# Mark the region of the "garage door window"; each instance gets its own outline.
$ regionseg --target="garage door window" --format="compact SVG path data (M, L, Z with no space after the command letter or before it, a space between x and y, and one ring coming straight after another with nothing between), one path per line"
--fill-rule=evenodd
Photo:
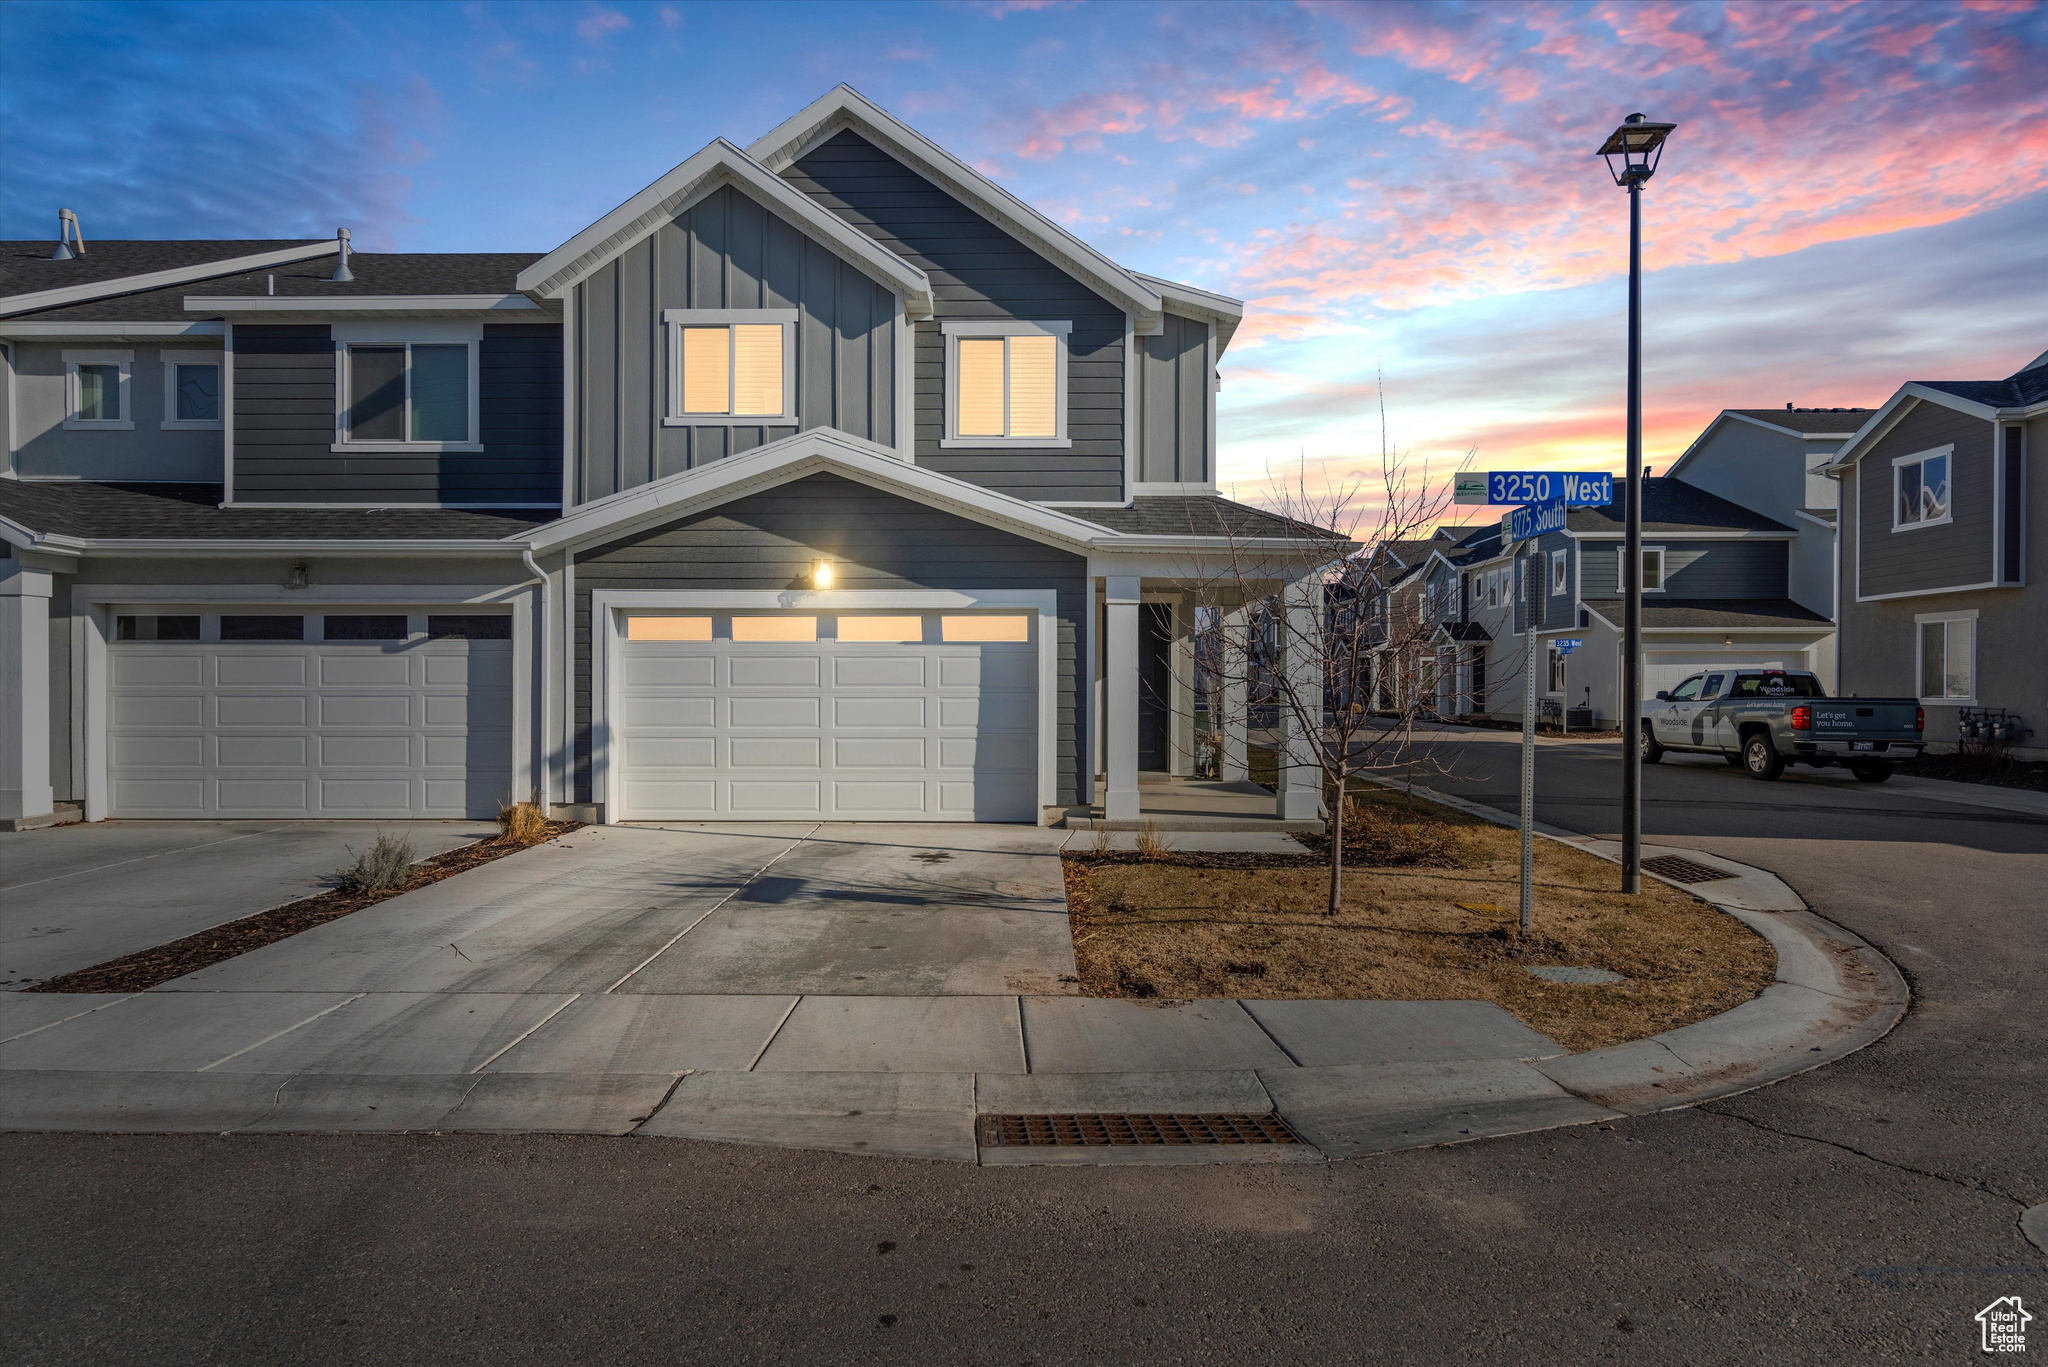
M1025 642L1029 641L1029 616L1021 614L1013 615L974 615L946 616L942 618L942 640L949 643L1004 643Z
M402 614L354 614L350 615L326 615L323 622L323 636L326 641L393 641L405 639L409 635L407 617Z
M642 642L709 642L712 638L712 619L707 616L661 616L637 615L627 619L627 640Z
M431 639L509 640L511 636L509 615L452 614L436 614L428 617L428 634Z
M844 642L887 643L920 643L923 639L923 619L919 616L843 616L837 619L837 639Z
M817 638L817 618L813 616L778 616L733 616L732 621L732 640L743 643L780 642L814 642Z
M237 615L226 614L220 618L220 639L225 642L300 641L304 640L304 617L296 615Z
M158 616L154 615L121 615L117 621L117 640L125 641L198 641L200 637L200 618L195 615Z

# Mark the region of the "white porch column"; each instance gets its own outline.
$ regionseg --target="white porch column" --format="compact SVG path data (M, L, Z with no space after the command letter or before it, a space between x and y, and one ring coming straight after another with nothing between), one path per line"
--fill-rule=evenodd
M49 613L53 579L50 571L27 568L18 556L0 562L0 820L47 816L53 809L49 764Z
M1171 776L1186 778L1192 774L1195 743L1194 718L1194 648L1193 631L1195 607L1185 592L1172 604L1169 655L1171 712L1170 716L1168 769Z
M1276 791L1276 814L1283 820L1311 820L1322 814L1322 771L1314 748L1324 743L1322 721L1323 661L1313 645L1322 639L1319 618L1322 608L1322 586L1319 578L1309 577L1289 585L1282 595L1287 627L1282 634L1282 666L1313 724L1305 729L1286 705L1280 711L1282 733Z
M1106 578L1105 705L1105 789L1102 803L1105 820L1136 820L1141 815L1138 785L1140 606L1139 577L1114 575Z
M1221 624L1219 710L1215 723L1221 738L1219 777L1223 782L1243 782L1249 779L1247 742L1249 689L1247 676L1250 617L1250 606L1240 606L1224 614Z

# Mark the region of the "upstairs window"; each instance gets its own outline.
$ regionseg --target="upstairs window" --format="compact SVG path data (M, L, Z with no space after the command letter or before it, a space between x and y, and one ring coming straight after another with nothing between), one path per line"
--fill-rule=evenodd
M1665 547L1642 547L1643 580L1642 585L1644 592L1662 592L1664 588L1665 564ZM1617 547L1617 573L1616 596L1626 595L1626 547Z
M665 310L662 316L669 335L668 397L665 424L795 423L795 338L797 318L796 310Z
M1568 586L1568 559L1566 550L1559 549L1551 553L1551 594L1555 596L1565 594Z
M339 421L341 446L375 449L478 449L478 343L473 341L367 341L349 342L340 349L343 405Z
M161 427L165 430L215 430L222 427L221 354L216 352L164 351L161 357L164 373L164 406Z
M1950 471L1953 447L1896 458L1893 463L1894 489L1894 531L1945 524L1951 521Z
M131 430L133 425L130 409L130 378L133 351L66 351L62 353L66 367L67 405L64 428L76 430Z
M946 343L946 433L941 446L964 447L1004 446L1063 447L1070 445L1067 435L1067 341L1071 326L1064 322L981 321L955 320L941 324Z

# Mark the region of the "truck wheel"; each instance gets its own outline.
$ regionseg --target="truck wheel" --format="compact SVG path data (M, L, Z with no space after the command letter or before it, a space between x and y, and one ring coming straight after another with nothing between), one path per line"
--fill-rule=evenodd
M1869 761L1851 762L1849 767L1855 778L1861 782L1875 784L1886 782L1892 775L1893 766L1885 762Z
M1643 764L1658 764L1666 753L1666 749L1655 737L1650 723L1646 721L1641 724L1641 736L1642 740L1641 757Z
M1783 773L1785 761L1776 749L1767 731L1757 731L1744 742L1743 761L1750 777L1764 781L1777 780Z

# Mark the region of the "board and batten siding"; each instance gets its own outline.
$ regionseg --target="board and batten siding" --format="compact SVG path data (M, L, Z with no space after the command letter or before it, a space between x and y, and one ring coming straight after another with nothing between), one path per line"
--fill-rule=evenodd
M336 365L330 329L326 324L236 325L233 354L233 500L238 504L281 503L551 505L560 502L562 399L561 328L551 324L485 325L478 357L481 452L350 453L336 452Z
M1122 502L1124 494L1125 313L1119 308L881 149L851 131L841 131L782 172L792 186L926 272L933 286L935 317L915 324L915 460L921 465L1003 493L1043 502ZM959 319L1068 320L1068 448L944 449L945 345L940 323Z
M1161 336L1136 338L1141 359L1138 377L1139 454L1137 480L1142 483L1210 484L1214 481L1210 463L1214 414L1210 353L1211 325L1204 321L1167 313Z
M1865 598L1985 584L1994 578L1994 423L1937 404L1921 401L1859 459L1856 472L1857 534L1856 580L1845 589ZM1954 444L1950 470L1952 520L1945 525L1893 531L1893 460Z
M1789 596L1789 540L1733 539L1722 541L1661 539L1655 531L1643 532L1644 547L1664 547L1664 589L1648 596L1661 600L1682 599L1707 600L1783 599ZM1595 601L1622 597L1620 581L1621 539L1581 541L1580 596Z
M597 589L808 590L814 559L824 555L834 562L836 588L850 590L979 589L1051 589L1057 592L1057 801L1072 804L1078 789L1081 690L1077 686L1077 645L1085 630L1087 584L1085 559L834 475L820 473L577 555L575 565L575 790L578 801L591 801L591 593Z
M883 446L895 445L897 299L894 293L748 196L727 185L710 194L574 286L578 410L576 503L597 499L807 430L829 426ZM667 340L661 314L669 309L797 309L796 423L667 426Z

